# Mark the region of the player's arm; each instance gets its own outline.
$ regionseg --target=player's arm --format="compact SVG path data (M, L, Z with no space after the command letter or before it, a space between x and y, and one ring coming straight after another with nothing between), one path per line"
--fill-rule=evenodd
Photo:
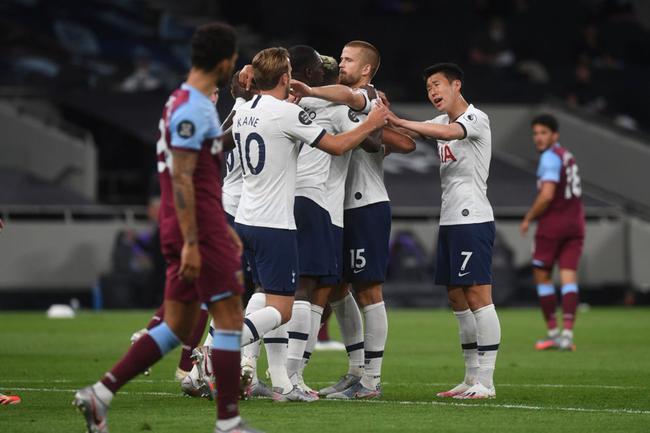
M446 141L462 139L466 137L466 130L460 123L456 122L449 124L437 124L425 122L412 121L400 118L391 112L389 115L389 122L393 125L397 127L406 129L416 133L422 136Z
M181 256L181 265L179 273L184 280L192 281L198 277L201 265L198 241L198 231L196 219L195 196L193 177L199 154L193 151L172 149L173 160L171 178L174 196L174 205L184 241Z
M368 115L367 119L355 128L346 132L337 135L325 134L314 145L325 152L334 155L341 155L357 146L369 136L374 131L382 127L386 124L388 113L388 109L381 103L375 105Z
M232 124L237 108L252 98L253 94L257 92L254 89L248 90L240 84L240 77L243 72L241 71L236 71L231 80L231 87L230 92L235 102L231 111L221 126L223 132L221 136L217 138L222 140L224 151L228 151L234 148L235 144L232 134Z
M522 221L520 228L522 235L526 234L531 222L537 219L546 211L553 199L556 191L557 183L553 181L543 181L540 190L533 204L528 211Z
M311 87L301 81L295 80L291 80L291 94L298 99L304 97L314 97L327 100L336 103L348 106L356 111L361 111L366 108L368 101L363 93L354 91L349 87L342 85L333 85L318 87Z
M397 130L390 127L383 127L383 142L386 146L387 153L398 153L405 154L413 152L416 148L416 144L413 138Z

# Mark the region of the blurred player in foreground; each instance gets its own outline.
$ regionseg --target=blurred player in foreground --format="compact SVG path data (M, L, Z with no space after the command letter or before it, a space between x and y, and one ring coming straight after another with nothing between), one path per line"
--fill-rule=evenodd
M581 195L581 183L575 158L568 150L559 144L559 126L557 121L552 115L542 114L532 120L533 141L540 158L537 172L538 194L532 206L525 216L520 227L522 235L526 236L531 222L537 220L533 258L534 275L541 307L548 329L546 337L535 344L537 350L557 349L573 351L576 347L573 343L573 329L578 302L577 270L585 235L585 218ZM559 266L561 286L563 317L563 329L560 335L556 317L557 300L555 288L552 281L552 271L556 262Z
M231 76L237 56L236 32L230 26L215 23L201 26L192 37L191 69L185 83L171 95L164 108L160 126L161 137L157 144L158 168L162 194L160 216L161 244L167 263L164 321L134 343L124 357L98 382L77 392L73 404L83 413L89 433L108 433L107 413L115 392L182 342L188 341L198 318L201 302L206 303L215 323L212 347L212 360L218 394L217 399L218 415L214 433L253 433L257 430L246 427L239 416L240 346L243 317L241 302L242 276L238 247L241 243L234 231L226 222L221 196L221 166L224 141L215 107L210 98L218 87L223 87Z

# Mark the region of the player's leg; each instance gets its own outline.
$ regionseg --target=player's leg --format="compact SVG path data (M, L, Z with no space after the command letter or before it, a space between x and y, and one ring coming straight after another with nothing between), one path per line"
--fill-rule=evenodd
M462 287L468 307L472 312L476 325L476 340L478 356L478 372L477 383L468 390L453 398L490 398L496 395L493 381L493 377L501 335L499 319L492 301L492 277L491 272L493 247L495 235L495 226L493 222L451 226L448 239L450 255L450 286Z
M135 342L120 361L99 381L93 385L79 390L75 395L73 404L84 414L89 431L101 433L108 431L106 415L111 402L116 392L128 382L154 364L183 341L188 339L195 325L201 303L194 301L185 302L168 299L165 302L165 320Z
M364 356L365 366L361 381L341 393L332 394L327 398L375 398L381 396L381 370L388 329L387 315L382 293L388 261L391 224L391 210L388 202L381 202L349 211L355 238L351 243L351 248L346 248L349 254L351 272L347 272L347 280L352 283L362 309L364 320Z
M557 302L556 291L552 281L552 269L557 257L559 243L557 239L550 238L542 236L536 236L533 255L533 274L537 289L538 296L543 316L547 326L547 337L536 342L535 349L540 350L553 349L557 348L557 340L559 333L556 316Z
M292 311L292 317L288 324L288 334L289 340L287 352L287 372L293 384L298 385L300 381L300 373L304 355L310 334L312 313L311 304L312 293L316 288L318 279L316 277L302 276L299 279Z
M575 350L575 346L573 342L573 331L579 300L579 291L577 274L577 270L583 246L583 237L571 238L564 242L561 248L558 261L560 269L563 317L563 330L559 342L559 348L562 350Z
M130 339L131 344L135 343L141 336L147 333L152 329L157 326L163 321L164 317L164 302L154 314L145 328L143 328L133 333ZM149 368L142 373L147 376L152 372Z
M250 397L272 397L272 391L265 383L259 380L257 372L257 363L260 354L262 343L260 339L242 348L242 369L252 369L252 376L251 385L246 394ZM251 297L246 307L245 314L245 318L266 306L266 296L260 287Z
M241 423L238 406L240 381L240 353L241 331L243 323L243 315L240 295L233 295L213 303L209 307L210 313L213 318L214 326L213 339L211 349L211 357L217 391L217 413L216 432L223 432L234 431Z
M305 368L309 362L314 351L317 341L319 330L321 326L321 320L329 300L332 289L332 285L326 285L317 287L312 291L312 295L310 300L311 306L310 329L309 335L303 356L303 360L300 373L301 377Z
M382 294L382 282L369 282L367 283L355 283L355 287L365 322L364 331L364 353L365 367L361 378L359 382L340 392L328 395L329 399L376 398L381 396L381 369L387 336L388 324L386 310Z
M193 362L191 357L194 349L199 346L200 341L203 336L204 335L209 314L206 305L202 303L197 322L187 342L182 347L180 359L175 374L176 380L181 381L187 376L189 375L193 367Z
M437 397L453 397L466 391L476 383L478 374L478 361L477 340L476 321L467 303L464 292L460 286L451 286L451 255L449 241L450 226L440 226L438 235L435 274L435 284L447 287L448 300L452 310L458 322L461 347L465 364L465 375L463 381L449 390L437 393Z

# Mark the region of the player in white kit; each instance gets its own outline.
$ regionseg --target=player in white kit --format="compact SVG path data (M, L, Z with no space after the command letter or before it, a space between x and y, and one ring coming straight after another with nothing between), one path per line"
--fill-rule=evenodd
M466 102L462 95L463 72L456 64L440 63L427 68L424 75L429 99L435 108L443 114L427 122L403 120L391 113L390 123L425 137L431 137L438 141L442 197L436 268L436 284L447 286L449 301L458 320L466 370L464 381L449 391L438 393L438 397L452 397L462 399L479 399L496 397L493 375L501 334L499 321L491 296L492 287L491 266L495 229L493 212L487 197L487 181L491 156L491 133L488 115Z
M375 154L357 149L352 152L345 189L343 242L344 246L343 265L344 269L342 282L352 284L362 308L365 321L365 332L361 322L361 315L352 294L347 290L347 284L340 285L338 290L333 292L332 308L337 316L350 361L348 371L339 382L320 391L321 395L336 399L376 398L381 395L381 367L387 334L387 319L382 290L388 260L391 214L388 195L383 182L383 158L391 151L407 153L415 149L415 144L411 139L388 128L384 128L382 140L388 146ZM346 104L362 113L367 113L372 105L371 101L377 98L377 93L370 83L380 65L379 51L371 44L363 41L351 41L342 50L339 76L342 86L327 86L319 88L312 88L296 81L292 83L293 92L299 96L312 96Z
M267 306L246 316L241 343L246 346L264 336L269 363L269 370L276 393L275 398L280 401L313 401L313 398L292 384L286 372L287 331L284 325L291 317L298 270L298 254L293 211L298 153L303 145L316 147L330 153L340 154L355 147L376 129L384 126L388 110L380 105L371 111L366 122L349 132L334 136L312 122L308 114L298 106L285 101L289 94L291 67L287 51L282 48L270 48L257 53L252 63L255 84L260 94L239 108L233 122L233 136L239 151L243 175L243 189L235 220L237 230L244 242L245 254L254 278L265 291Z

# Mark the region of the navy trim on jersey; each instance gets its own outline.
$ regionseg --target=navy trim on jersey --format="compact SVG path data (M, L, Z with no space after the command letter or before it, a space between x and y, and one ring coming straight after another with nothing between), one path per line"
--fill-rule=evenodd
M317 137L310 145L312 147L317 147L317 146L321 140L325 135L326 134L326 130L324 128L319 135Z
M251 107L251 109L254 109L257 105L260 100L262 95L258 95L254 101Z
M464 132L464 134L462 138L460 139L465 139L467 136L467 131L466 127L462 123L458 121L455 121L451 123L456 123L460 125L462 128Z

